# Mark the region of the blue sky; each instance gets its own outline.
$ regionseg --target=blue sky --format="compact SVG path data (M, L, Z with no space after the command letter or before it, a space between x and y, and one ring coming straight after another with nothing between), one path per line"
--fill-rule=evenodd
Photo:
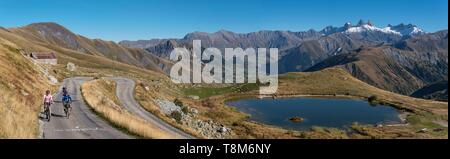
M187 33L195 31L213 32L224 29L240 33L244 33L262 30L281 30L302 31L310 29L320 30L328 25L340 26L349 21L355 23L360 19L369 19L378 26L386 26L387 24L412 23L417 25L426 31L431 32L448 28L448 0L0 0L0 26L7 27L23 26L35 22L56 22L79 34L92 38L98 38L115 41L160 38L181 38Z

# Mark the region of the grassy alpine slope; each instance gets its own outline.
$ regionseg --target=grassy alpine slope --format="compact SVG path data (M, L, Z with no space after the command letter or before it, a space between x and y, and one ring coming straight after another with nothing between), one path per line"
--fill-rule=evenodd
M35 65L21 54L19 47L13 43L0 37L0 138L35 138L38 134L38 117L41 107L41 102L43 93L46 89L50 89L48 82L39 70L37 70Z
M414 98L382 90L367 84L351 76L347 71L337 68L333 68L315 72L301 73L290 73L280 76L280 82L278 91L274 96L279 97L314 96L327 96L332 97L337 96L365 100L372 96L376 96L378 102L395 107L406 114L407 125L403 125L384 127L376 127L372 125L353 125L352 128L355 133L349 133L341 129L315 127L308 131L292 131L253 122L248 120L248 115L240 113L233 108L229 107L224 104L226 100L250 97L258 97L257 90L238 93L234 92L230 92L220 95L213 94L212 92L208 98L197 101L191 100L187 98L184 100L189 101L198 106L204 116L220 122L232 128L236 134L236 138L448 138L448 129L446 125L448 122L448 102L439 102ZM209 89L209 88L196 87L187 89L188 96L197 95L191 93L202 92L201 89ZM425 128L431 131L423 132L419 131ZM189 91L193 89L197 91Z
M87 82L82 85L82 94L84 98L90 107L97 113L118 127L122 128L131 133L138 136L146 138L161 139L169 139L174 137L169 135L158 128L148 123L144 120L134 115L122 108L118 103L120 103L115 94L116 90L116 86L115 82L107 80L96 80Z

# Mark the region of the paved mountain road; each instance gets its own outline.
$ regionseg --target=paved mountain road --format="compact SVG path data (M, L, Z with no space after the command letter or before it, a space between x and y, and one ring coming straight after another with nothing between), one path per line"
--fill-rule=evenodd
M73 99L71 116L68 120L64 115L63 107L61 102L55 102L52 106L52 117L50 123L45 119L41 119L42 124L42 138L47 139L129 139L134 137L116 129L107 122L95 114L86 104L81 94L81 86L83 83L93 79L88 77L77 77L73 78L69 78L64 80L58 93L54 97L54 101L61 101L62 95L62 87L65 86ZM166 123L162 120L142 108L137 102L134 97L135 81L125 78L118 78L108 78L117 82L117 90L116 95L125 109L138 116L155 125L164 131L178 138L190 139L194 137Z
M80 88L83 82L91 80L93 78L80 77L65 79L61 86L60 91L54 97L54 101L61 101L62 97L62 87L65 86L73 99L72 108L70 119L66 119L63 109L62 102L55 102L52 106L52 117L50 123L45 119L40 119L44 122L43 127L43 133L42 137L46 139L128 139L133 137L122 132L111 126L105 121L92 112L83 99Z
M191 139L195 138L194 137L180 130L165 122L159 118L152 114L147 111L138 104L134 97L135 83L134 81L126 78L114 77L116 78L110 78L110 79L115 81L117 84L116 94L122 105L122 106L130 112L142 118L166 132L178 138Z

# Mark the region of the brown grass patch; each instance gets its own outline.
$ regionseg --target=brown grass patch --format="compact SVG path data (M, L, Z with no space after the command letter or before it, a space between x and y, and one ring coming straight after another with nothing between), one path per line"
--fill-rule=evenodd
M125 129L131 133L145 138L162 139L168 139L177 138L176 136L172 136L153 125L123 109L117 103L117 98L114 93L115 92L115 84L113 81L101 80L92 80L94 81L87 82L82 85L82 92L83 96L90 107L96 112L100 114L109 121L113 123L117 126Z
M46 89L51 89L46 80L35 68L33 64L20 54L18 46L4 39L0 38L0 138L36 138L38 135L38 115L40 111L41 101L41 97Z

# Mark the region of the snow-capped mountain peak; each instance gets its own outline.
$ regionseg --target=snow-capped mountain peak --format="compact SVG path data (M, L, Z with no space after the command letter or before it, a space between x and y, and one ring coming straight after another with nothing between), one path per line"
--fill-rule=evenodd
M388 26L390 30L396 31L397 32L401 34L402 35L414 35L426 33L423 30L414 25L410 24L406 25L402 23L403 24L400 24L396 26Z
M364 24L360 26L351 27L344 31L346 33L352 33L369 32L369 31L382 32L392 34L401 34L397 32L390 29L389 27L385 28L379 28L368 24Z
M402 23L396 26L388 25L387 27L383 28L379 28L375 26L369 22L368 23L364 23L360 21L357 26L355 26L347 27L350 26L346 24L344 28L347 28L342 32L348 34L366 32L380 32L388 34L394 34L402 36L409 36L416 35L424 33L424 31L416 26L411 24L406 25Z

